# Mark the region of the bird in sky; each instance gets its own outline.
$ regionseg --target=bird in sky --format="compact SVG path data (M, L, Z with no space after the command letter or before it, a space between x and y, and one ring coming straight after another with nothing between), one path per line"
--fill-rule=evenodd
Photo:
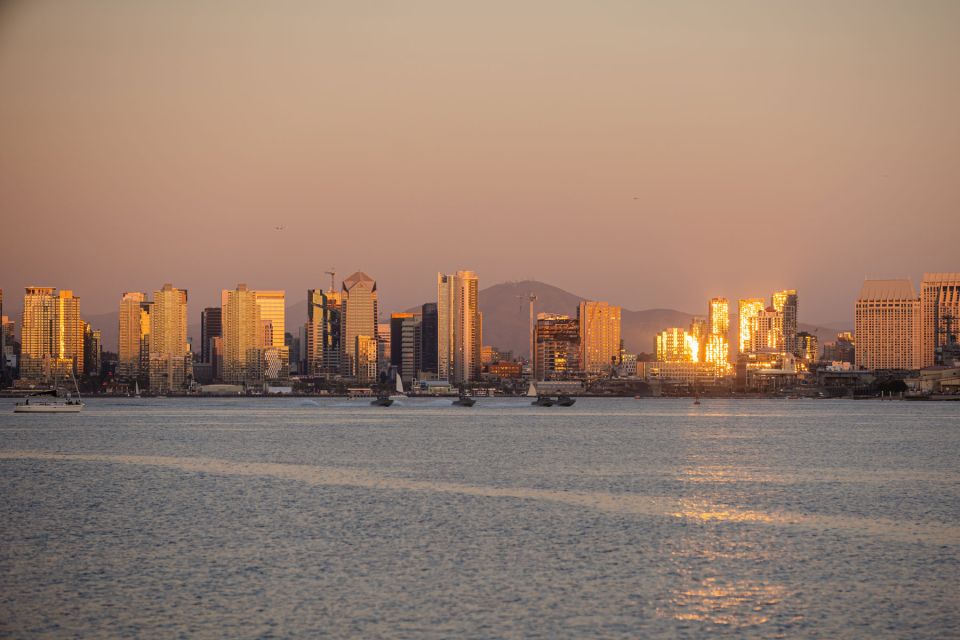
M285 227L284 225L278 225L280 226L276 226L273 228L277 231L282 231L286 228Z

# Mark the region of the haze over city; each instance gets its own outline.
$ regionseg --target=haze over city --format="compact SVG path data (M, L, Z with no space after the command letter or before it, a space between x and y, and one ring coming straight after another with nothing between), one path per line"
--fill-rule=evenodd
M190 290L191 309L217 304L220 290L244 281L255 287L285 289L291 302L328 281L322 272L334 265L342 275L361 269L377 279L384 309L396 309L433 299L436 273L469 267L482 275L484 285L530 277L632 309L658 307L703 313L703 301L715 294L738 298L790 287L803 291L800 318L810 322L848 321L863 277L907 277L954 268L960 220L960 74L960 5L952 2L845 2L684 4L531 2L516 4L300 2L256 3L41 2L5 2L0 11L0 186L4 244L3 285L14 292L31 283L73 289L91 314L113 310L124 290L151 290L168 281Z

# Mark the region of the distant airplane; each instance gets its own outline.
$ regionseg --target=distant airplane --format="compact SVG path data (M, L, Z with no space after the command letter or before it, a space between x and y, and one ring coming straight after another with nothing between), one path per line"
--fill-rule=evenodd
M276 226L273 228L277 231L281 231L284 230L285 226L283 225L279 225L281 226Z

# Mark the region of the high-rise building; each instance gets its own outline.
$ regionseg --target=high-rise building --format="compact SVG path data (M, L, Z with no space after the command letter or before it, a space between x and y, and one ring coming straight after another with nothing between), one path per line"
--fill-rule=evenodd
M580 328L578 320L565 315L539 313L536 320L534 339L535 348L534 355L534 378L541 381L570 379L581 375L580 358Z
M89 323L84 322L84 374L90 376L100 376L102 365L102 346L101 331L93 329Z
M327 375L340 373L341 365L341 354L344 349L340 344L342 294L332 290L325 292L321 289L311 289L307 291L308 321L305 326L305 347L306 372L311 375Z
M377 336L377 369L379 373L388 374L391 364L392 339L391 330L391 322L385 323L378 323Z
M378 365L378 351L377 346L378 342L376 337L360 334L355 337L355 346L353 352L356 381L362 383L376 382L378 375L377 369Z
M256 290L254 294L258 308L258 347L260 351L258 361L259 365L256 377L256 382L283 380L289 377L289 347L286 340L285 321L285 292L281 290Z
M413 318L413 313L402 312L404 313L392 313L390 317L391 350L390 355L390 364L401 372L402 358L402 328L404 319Z
M482 322L479 310L479 283L477 275L471 271L459 271L452 275L438 274L438 299L437 308L438 330L438 368L440 377L448 379L454 384L464 384L480 379L480 350L482 339Z
M260 311L255 291L251 290L244 284L239 284L235 290L223 290L221 295L222 305L222 361L221 376L224 382L237 384L258 382L259 367L261 351L260 346L263 333L261 328Z
M212 307L204 309L201 313L201 356L200 361L204 363L212 363L212 338L222 337L222 307ZM216 377L216 371L212 375Z
M673 327L662 330L656 337L656 359L660 362L688 362L692 361L687 347L687 333L681 328Z
M146 302L146 295L141 292L124 292L121 299L118 317L119 320L117 378L123 381L133 381L140 377L141 365L148 359L149 347L149 316L151 303Z
M687 351L690 353L691 361L696 362L704 362L708 335L708 322L706 318L700 317L693 317L685 338Z
M708 316L709 324L709 333L722 336L726 339L729 332L729 304L727 299L723 297L714 297L709 302Z
M580 366L588 376L607 375L618 363L621 345L621 308L604 302L592 301L581 301L578 308L578 319L580 331L581 349Z
M430 374L438 374L438 307L436 303L424 303L421 308L421 358L420 371Z
M749 352L754 341L752 337L752 332L754 324L754 317L761 312L765 310L765 301L761 298L751 298L749 299L740 299L738 306L738 318L739 332L738 353L745 353Z
M955 349L960 341L960 273L925 273L921 282L921 331L922 349L920 366L925 367L944 363L943 353Z
M719 374L725 374L729 368L729 304L727 299L722 297L715 297L710 300L708 306L708 327L709 331L704 349L704 362L711 364Z
M69 290L62 290L55 295L55 287L27 287L24 299L22 324L20 374L22 379L39 382L82 374L83 370L83 325L81 320L79 299Z
M797 334L797 355L802 361L808 365L819 361L819 344L817 336L811 334L807 332L801 332Z
M782 353L794 354L798 352L796 338L798 330L797 323L798 299L796 290L791 289L775 292L772 297L773 309L777 312L776 325L776 349Z
M185 387L191 374L191 358L187 335L188 325L187 307L188 295L186 290L176 288L169 284L164 284L162 288L154 292L153 306L150 313L149 371L149 384L152 391L159 393L181 390Z
M761 309L751 316L749 337L747 352L756 354L761 353L771 354L782 352L781 346L783 342L782 337L782 316L774 308Z
M865 280L855 305L855 330L857 343L855 356L856 366L870 370L895 369L915 369L920 368L921 360L920 302L909 279Z
M342 281L341 322L341 341L344 351L341 360L341 370L344 375L355 377L359 380L371 380L376 378L376 351L378 320L378 300L376 282L364 272L356 272ZM370 377L367 370L370 366L371 357L369 353L372 344L373 354L372 358L374 375ZM358 337L364 337L370 340L358 341Z

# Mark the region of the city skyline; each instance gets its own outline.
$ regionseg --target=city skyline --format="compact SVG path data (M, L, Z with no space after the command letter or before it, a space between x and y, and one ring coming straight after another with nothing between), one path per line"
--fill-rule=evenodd
M352 3L296 4L282 0L265 13L243 4L226 13L203 1L189 6L113 1L62 5L41 1L3 4L0 46L0 178L6 238L40 238L69 230L71 249L38 257L30 242L5 242L4 287L70 281L92 313L112 309L114 292L138 290L144 283L187 282L197 307L214 306L224 282L299 291L317 287L330 266L379 274L385 309L430 299L432 286L419 275L468 263L490 283L532 278L629 308L698 309L704 297L791 286L805 292L804 315L820 324L852 319L847 303L865 278L919 278L924 271L949 272L952 240L960 230L960 127L960 82L950 61L960 58L960 6L955 3L741 3L731 6L631 3L580 6L535 2L511 9L429 2L374 13ZM365 224L364 260L357 260L353 233L360 220ZM144 220L164 251L142 252ZM230 250L251 247L259 259L245 263ZM467 242L459 220L473 222Z

